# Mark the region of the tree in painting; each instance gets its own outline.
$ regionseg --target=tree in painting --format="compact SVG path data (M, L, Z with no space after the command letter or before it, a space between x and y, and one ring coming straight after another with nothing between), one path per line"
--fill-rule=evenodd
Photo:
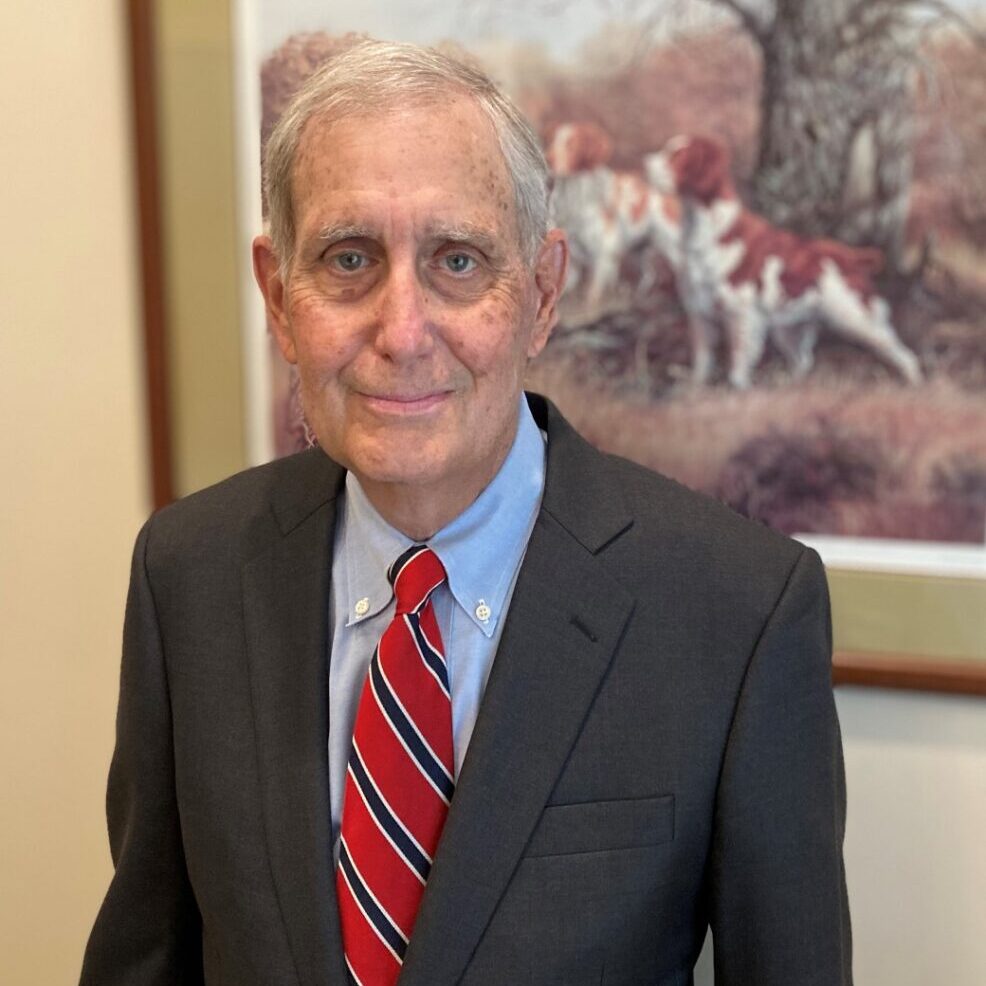
M946 18L956 22L981 44L982 36L947 4L915 0L826 0L820 4L798 0L709 0L733 12L756 43L762 54L761 126L753 189L755 205L775 222L812 236L831 236L852 243L866 243L882 248L892 270L902 271L915 139L914 94L922 62L919 44L922 35Z

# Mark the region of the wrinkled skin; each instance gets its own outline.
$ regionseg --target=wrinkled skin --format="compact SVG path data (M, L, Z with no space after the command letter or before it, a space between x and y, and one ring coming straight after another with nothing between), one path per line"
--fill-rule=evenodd
M296 235L294 258L286 279L280 277L270 240L260 236L254 243L255 271L281 352L298 367L306 415L325 452L355 473L375 506L389 522L413 538L426 538L459 514L493 478L514 439L525 367L543 348L556 321L556 303L565 275L567 249L562 232L551 230L532 263L525 263L520 247L514 197L504 161L490 124L477 106L465 96L447 96L438 101L335 122L312 118L302 134L293 174Z

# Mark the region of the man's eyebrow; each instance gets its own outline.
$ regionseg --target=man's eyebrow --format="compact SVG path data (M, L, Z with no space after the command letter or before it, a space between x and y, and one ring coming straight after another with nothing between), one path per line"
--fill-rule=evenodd
M317 239L330 242L337 242L349 239L372 239L374 234L370 227L362 224L342 222L343 223L331 223L320 227L316 235Z
M472 243L490 253L497 252L498 238L494 230L482 224L465 221L461 222L435 222L428 225L426 231L429 238L454 242ZM337 222L321 226L316 233L316 240L333 243L353 239L377 239L377 230L365 224L352 222Z
M494 231L483 225L470 222L439 223L430 224L427 231L433 238L447 240L455 242L465 242L474 243L490 252L496 250L497 238Z

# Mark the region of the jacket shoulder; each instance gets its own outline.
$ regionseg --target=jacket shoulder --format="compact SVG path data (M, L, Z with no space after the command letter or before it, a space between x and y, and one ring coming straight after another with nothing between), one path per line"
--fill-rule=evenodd
M681 572L700 574L712 584L727 587L741 583L780 586L785 582L802 554L810 550L796 540L740 515L711 496L688 488L664 475L617 456L607 455L605 459L611 482L620 492L626 508L635 521L629 541L637 552L652 553Z
M759 522L748 519L711 495L694 490L665 475L618 456L606 455L609 465L617 474L625 495L639 511L647 513L647 505L672 512L679 523L686 524L690 530L710 532L712 537L748 541L751 545L762 544L765 550L797 550L803 547L791 538L772 529Z
M754 572L758 583L784 581L806 548L794 540L747 519L711 497L688 488L662 474L617 455L601 452L580 435L549 400L537 394L527 395L536 420L548 433L548 468L544 507L594 553L598 551L616 563L616 571L626 576L635 571L650 576L672 564L683 577L695 576L697 586L724 581L728 586Z
M248 556L276 532L286 533L328 500L338 495L345 472L319 449L311 449L243 471L211 486L182 498L154 513L145 524L149 558L161 564L191 561L198 557Z

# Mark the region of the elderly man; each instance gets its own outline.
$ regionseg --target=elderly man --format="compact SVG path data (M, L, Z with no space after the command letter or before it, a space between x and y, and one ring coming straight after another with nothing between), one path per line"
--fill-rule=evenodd
M845 802L840 744L830 685L830 636L824 574L815 554L633 464L597 453L574 433L548 400L521 392L525 366L547 343L566 269L566 239L547 224L545 167L534 135L512 105L477 71L430 50L368 42L335 58L312 78L282 118L266 149L271 236L254 241L254 268L281 351L299 370L305 407L321 448L237 476L155 515L137 539L126 625L117 741L107 805L116 872L86 951L83 984L445 986L688 984L708 926L712 926L717 982L742 986L849 983L850 937L841 851Z

